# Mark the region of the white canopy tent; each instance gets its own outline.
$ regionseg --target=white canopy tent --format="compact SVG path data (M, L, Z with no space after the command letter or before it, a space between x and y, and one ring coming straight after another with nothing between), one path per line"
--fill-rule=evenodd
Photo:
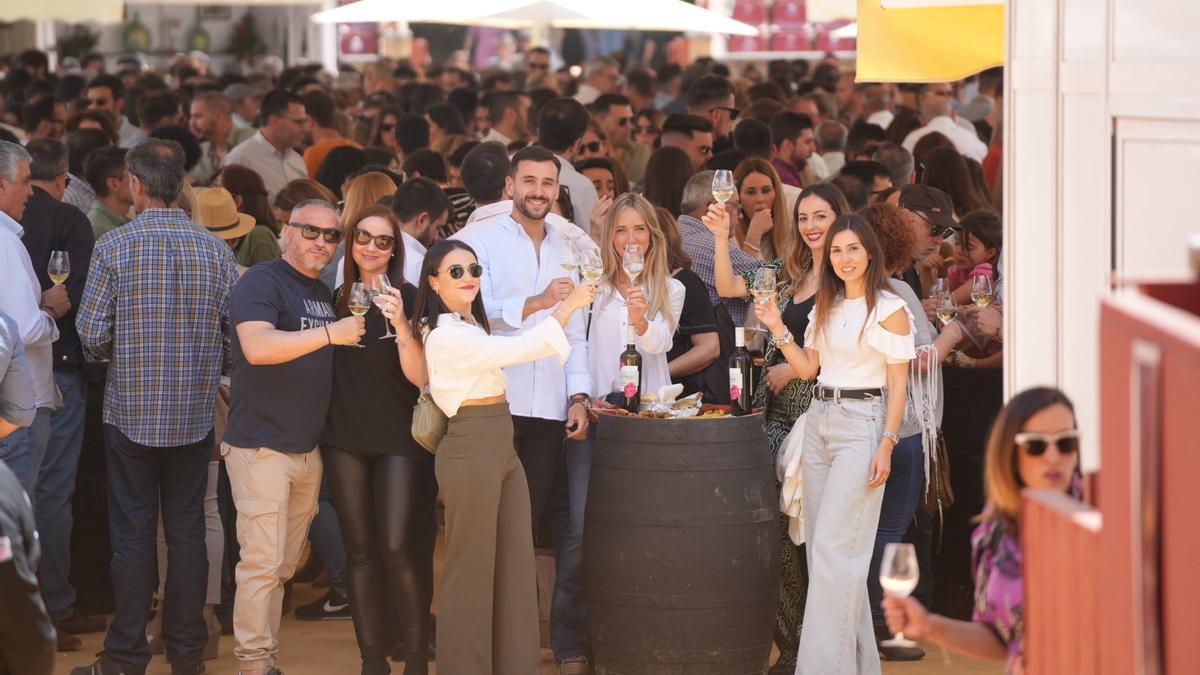
M312 20L319 23L370 22L396 22L466 24L518 28L541 25L559 28L661 30L719 34L757 35L759 29L715 12L678 0L471 0L463 0L439 6L420 3L399 3L394 0L363 0L356 3L317 13Z

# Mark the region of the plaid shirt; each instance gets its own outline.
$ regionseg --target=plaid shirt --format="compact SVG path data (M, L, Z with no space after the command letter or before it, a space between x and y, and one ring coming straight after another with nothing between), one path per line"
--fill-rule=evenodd
M76 322L86 357L94 361L110 360L102 421L115 426L133 442L154 447L169 447L196 443L213 428L214 403L220 374L228 359L228 296L238 277L235 259L227 245L190 220L178 209L149 209L125 225L102 236L97 242Z
M692 260L691 270L703 280L708 290L711 302L714 306L724 303L735 326L744 326L750 304L745 299L721 298L716 290L714 249L716 239L699 218L685 214L680 216L677 223L682 239L682 248ZM743 275L748 271L755 270L763 263L738 248L731 238L729 245L730 253L735 275Z

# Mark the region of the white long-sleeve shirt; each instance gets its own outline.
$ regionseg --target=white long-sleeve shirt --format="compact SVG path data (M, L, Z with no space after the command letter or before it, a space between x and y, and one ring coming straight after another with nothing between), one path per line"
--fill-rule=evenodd
M904 148L912 152L917 142L926 135L933 132L939 132L948 137L959 153L964 156L982 162L988 152L988 146L979 139L978 134L965 128L948 116L940 116L931 120L928 124L909 133L902 143Z
M424 345L433 400L448 417L453 417L464 401L494 397L505 393L508 384L503 369L524 362L551 357L562 363L571 349L566 336L556 318L548 317L519 335L489 335L480 327L464 320L456 314L446 313L439 316L437 325L425 338Z
M588 335L588 356L593 385L592 396L600 399L619 388L614 387L620 376L620 355L627 347L628 308L624 297L611 286L605 283L593 306L594 310ZM685 286L674 278L668 280L670 323L661 312L647 319L648 327L645 333L638 336L636 346L642 357L642 393L656 393L663 386L671 384L667 356L673 344L674 326L678 325L685 298Z
M553 279L571 275L560 265L576 228L568 224L546 223L546 232L539 249L535 252L533 241L520 224L507 215L484 228L478 228L461 239L473 248L484 270L481 291L491 330L496 335L519 335L537 326L548 317L554 308L540 310L522 319L525 300L542 292ZM512 415L562 421L566 419L569 397L576 393L589 393L592 387L587 358L586 315L578 311L569 321L565 333L571 349L565 363L552 357L505 367L508 384L508 399Z
M9 315L17 324L29 364L35 387L37 407L58 408L61 404L61 396L54 382L52 344L60 335L54 319L40 308L41 290L27 251L21 241L24 231L20 224L4 213L0 211L0 310Z

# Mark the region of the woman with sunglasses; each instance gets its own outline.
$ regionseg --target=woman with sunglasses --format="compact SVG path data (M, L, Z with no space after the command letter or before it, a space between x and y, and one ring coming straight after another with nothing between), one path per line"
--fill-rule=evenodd
M653 108L646 108L638 112L635 117L632 137L635 142L641 143L652 149L656 148L661 134L662 123L665 119L666 115L660 111Z
M364 315L366 332L358 345L335 348L333 394L321 446L332 501L347 551L348 597L365 675L387 674L394 633L400 635L405 646L406 674L426 672L430 604L432 600L434 513L437 490L432 457L411 437L412 409L426 380L423 347L412 336L404 312L415 305L416 288L404 281L404 250L398 218L385 206L371 205L345 224L348 253L343 260L345 282L334 294L336 316L351 316L352 289L357 282L368 287L385 273L395 288L390 300L390 312L398 317L394 340L385 339L387 318L373 307ZM399 631L388 630L391 616L399 622Z
M908 637L929 640L974 657L1007 661L1007 674L1023 673L1024 632L1024 591L1022 573L1022 553L1019 527L1022 489L1058 491L1076 498L1081 497L1079 467L1080 438L1072 403L1059 389L1039 387L1016 394L998 415L989 436L985 456L985 486L987 502L972 540L972 562L975 585L974 613L971 621L961 621L928 612L915 598L888 596L883 602L889 628Z
M594 284L579 284L544 321L516 336L491 336L480 290L483 270L472 248L460 240L441 240L426 252L410 330L424 344L432 399L450 420L435 457L435 473L445 507L446 539L444 564L438 589L438 673L532 674L540 671L539 633L529 491L524 471L513 444L513 424L506 398L504 367L554 356L565 361L570 349L564 329L574 312L593 302ZM393 305L384 309L393 323L402 320Z
M879 674L880 667L867 593L867 576L886 483L905 408L909 363L915 356L913 320L904 300L890 291L882 246L872 227L862 217L852 214L838 217L827 230L814 307L810 313L802 348L785 323L775 302L754 302L756 316L770 331L772 340L800 379L817 379L811 405L792 434L800 434L802 513L809 579L798 657L798 673ZM785 485L796 478L792 472L784 474Z
M595 118L589 118L588 126L581 140L580 151L574 160L580 162L595 158L608 156L607 136Z

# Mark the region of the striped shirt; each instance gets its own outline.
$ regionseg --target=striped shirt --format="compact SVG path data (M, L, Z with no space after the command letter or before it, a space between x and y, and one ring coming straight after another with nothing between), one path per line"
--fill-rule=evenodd
M97 240L76 324L87 359L97 361L110 360L102 421L115 426L133 442L154 447L169 447L197 443L212 429L218 379L228 359L228 296L238 277L235 259L227 245L190 220L179 209L151 209Z

